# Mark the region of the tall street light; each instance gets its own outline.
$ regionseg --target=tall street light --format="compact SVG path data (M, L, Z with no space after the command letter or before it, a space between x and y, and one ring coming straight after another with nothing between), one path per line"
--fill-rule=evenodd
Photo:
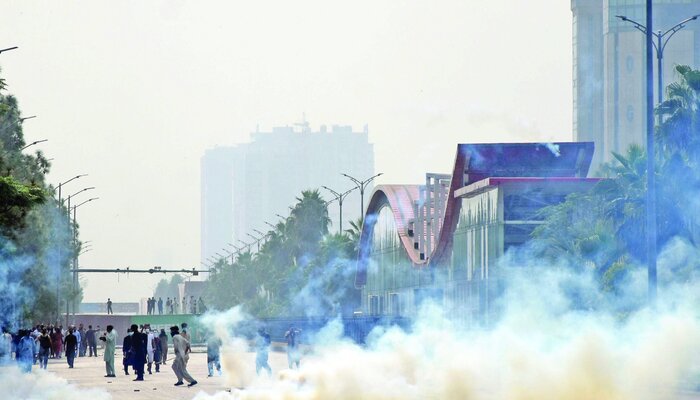
M366 187L371 181L380 176L384 173L379 173L371 177L364 180L360 180L347 174L343 173L341 175L345 176L354 182L357 186L360 191L361 201L361 211L360 215L363 219L364 215L364 192Z
M78 175L65 181L66 182L59 183L58 187L59 203L60 205L62 202L61 192L62 186L63 186L70 182L74 180L88 175L86 174L81 174L79 175Z
M18 48L18 46L13 46L15 47L3 48L5 49L0 49L0 54L7 51L13 50Z
M256 243L257 247L257 251L259 252L260 250L260 241L264 238L262 237L259 238L252 235L250 233L246 233L246 235L254 239L254 242L252 243Z
M71 205L71 198L74 197L79 194L86 191L95 189L95 187L87 187L82 189L77 192L73 193L73 194L68 196L67 199L69 217L70 217Z
M73 298L72 306L73 312L73 317L75 320L76 308L77 310L76 296L78 281L79 280L78 271L79 267L78 262L78 257L81 253L74 257L73 262ZM73 215L73 244L75 248L77 245L77 208L93 201L99 199L99 197L94 197L80 203L77 205L72 207ZM66 324L68 324L68 320L69 314L67 304L66 313ZM69 214L70 212L70 204L69 206Z
M696 20L700 17L700 13L678 23L664 32L660 30L653 32L653 30L649 29L649 36L647 33L647 26L651 27L651 23L647 22L646 26L628 18L626 16L618 15L616 17L623 21L631 23L637 29L647 36L648 36L648 39L656 50L657 56L657 70L658 80L657 84L658 96L658 103L663 102L663 81L662 66L664 51L669 41L673 35L684 28L688 22ZM655 44L652 38L652 37L656 39Z
M250 246L254 243L247 243L239 239L237 239L237 241L244 245L245 248L247 248L247 251L250 252Z
M359 187L355 187L350 189L342 193L340 193L326 186L321 186L330 192L335 196L335 200L338 200L339 204L339 233L343 233L342 226L342 210L343 202L347 195Z
M47 139L43 139L41 140L35 141L31 143L26 145L19 150L21 151L29 147L40 143L46 142L49 140Z

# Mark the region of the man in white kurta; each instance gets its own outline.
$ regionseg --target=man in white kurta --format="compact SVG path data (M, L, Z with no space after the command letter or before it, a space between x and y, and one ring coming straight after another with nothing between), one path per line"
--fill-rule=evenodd
M183 379L189 382L188 386L193 386L197 384L197 382L188 372L186 368L189 356L186 350L189 346L189 341L179 334L179 327L174 326L170 328L173 341L173 346L175 355L175 359L172 364L172 368L178 380L175 384L175 386L183 385Z
M117 334L112 325L108 325L106 334L104 336L104 343L105 347L104 352L104 358L106 369L106 377L116 377L115 372L115 351L117 336Z
M147 329L147 369L149 374L153 373L152 372L152 364L154 361L154 343L155 337L153 333L150 329Z

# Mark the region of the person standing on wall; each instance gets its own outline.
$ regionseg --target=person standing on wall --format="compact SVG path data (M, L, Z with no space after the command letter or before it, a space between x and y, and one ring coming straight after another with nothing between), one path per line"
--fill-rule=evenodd
M65 352L67 361L69 368L74 368L74 361L76 354L78 342L77 338L74 334L74 327L70 327L65 339Z
M105 344L103 359L105 361L106 373L105 377L116 377L115 370L115 351L117 336L117 334L114 330L112 325L107 325L106 329L106 333L102 336L100 338Z
M159 297L157 304L158 306L158 311L159 315L162 315L163 313L163 302L162 297Z
M113 314L112 306L112 302L110 298L108 298L107 303L107 314Z
M179 329L176 325L170 328L173 340L173 344L175 355L175 360L172 365L172 368L178 380L174 385L179 386L184 384L183 379L189 381L188 388L197 384L197 382L187 371L186 367L189 356L187 350L190 344L183 336L179 334Z

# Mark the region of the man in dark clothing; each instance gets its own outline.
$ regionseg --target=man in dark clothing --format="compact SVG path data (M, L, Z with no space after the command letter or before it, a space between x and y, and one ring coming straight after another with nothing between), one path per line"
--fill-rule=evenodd
M84 325L80 323L78 331L80 334L80 338L79 349L78 351L79 357L83 357L86 355L87 347L87 343L86 332L83 326Z
M139 331L138 325L134 324L130 326L132 332L131 339L131 348L133 355L133 367L138 377L133 381L143 381L144 370L147 354L147 335Z
M163 313L163 301L161 297L160 296L157 303L158 307L158 311L159 315L162 315Z
M113 314L112 306L112 302L110 298L108 298L107 305L107 314Z
M95 330L92 329L92 325L89 325L86 334L86 339L89 350L89 356L92 357L92 356L97 357L96 342L97 341L96 334Z
M128 368L131 364L133 369L133 353L131 348L131 344L132 336L133 332L128 332L126 336L124 337L123 342L123 366L125 375L129 375Z
M68 334L65 339L65 352L69 368L73 368L74 361L76 354L78 342L77 343L77 338L74 334L74 328L70 328Z

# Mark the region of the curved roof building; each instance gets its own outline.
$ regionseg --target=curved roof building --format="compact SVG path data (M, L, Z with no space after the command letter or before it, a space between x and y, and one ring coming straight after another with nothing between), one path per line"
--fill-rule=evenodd
M498 293L499 281L495 261L511 247L525 243L538 223L537 211L543 207L560 202L571 192L589 189L598 179L586 178L593 153L593 143L570 143L459 144L451 174L427 174L424 185L381 185L376 187L367 206L360 242L355 285L362 290L362 312L372 315L413 315L423 300L430 297L458 316L471 320L488 318L491 300Z

